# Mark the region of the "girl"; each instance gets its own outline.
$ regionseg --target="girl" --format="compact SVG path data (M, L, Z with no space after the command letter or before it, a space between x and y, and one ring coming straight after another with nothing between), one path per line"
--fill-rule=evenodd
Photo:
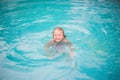
M56 28L55 28L53 32L53 36L52 40L48 42L45 46L46 51L49 52L50 52L49 49L51 47L57 52L55 53L64 52L66 48L64 47L67 46L68 46L70 55L73 56L75 55L72 53L72 46L71 42L66 39L66 35L64 34L64 30L62 28L58 27Z

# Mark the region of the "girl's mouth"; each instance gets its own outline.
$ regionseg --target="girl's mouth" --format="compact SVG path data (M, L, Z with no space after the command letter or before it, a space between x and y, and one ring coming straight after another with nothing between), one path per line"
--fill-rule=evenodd
M57 42L60 42L61 41L60 38L55 38L56 43Z

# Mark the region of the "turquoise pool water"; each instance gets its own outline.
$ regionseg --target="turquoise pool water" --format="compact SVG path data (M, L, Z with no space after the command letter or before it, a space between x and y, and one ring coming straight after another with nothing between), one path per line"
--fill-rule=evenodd
M120 32L120 4L119 0L1 0L0 3L0 80L120 80L120 36L119 38ZM55 58L51 59L45 55L47 54L44 49L44 45L52 38L52 31L57 25L63 28L68 39L72 42L73 46L73 52L77 55L74 59L69 56L67 51L65 54L58 54Z

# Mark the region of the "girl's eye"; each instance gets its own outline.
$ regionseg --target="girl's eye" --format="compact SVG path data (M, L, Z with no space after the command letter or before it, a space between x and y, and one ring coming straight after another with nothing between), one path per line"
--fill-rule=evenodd
M57 36L57 34L53 35L56 36Z
M60 33L59 36L61 36Z

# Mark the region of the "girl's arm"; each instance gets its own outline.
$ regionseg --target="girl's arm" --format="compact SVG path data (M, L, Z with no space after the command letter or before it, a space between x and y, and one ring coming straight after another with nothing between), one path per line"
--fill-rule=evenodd
M52 40L45 45L45 49L48 53L49 51L49 47L55 42Z
M75 54L73 52L72 43L69 41L65 39L64 42L66 42L69 47L70 52L69 52L71 56L73 56L74 58Z

